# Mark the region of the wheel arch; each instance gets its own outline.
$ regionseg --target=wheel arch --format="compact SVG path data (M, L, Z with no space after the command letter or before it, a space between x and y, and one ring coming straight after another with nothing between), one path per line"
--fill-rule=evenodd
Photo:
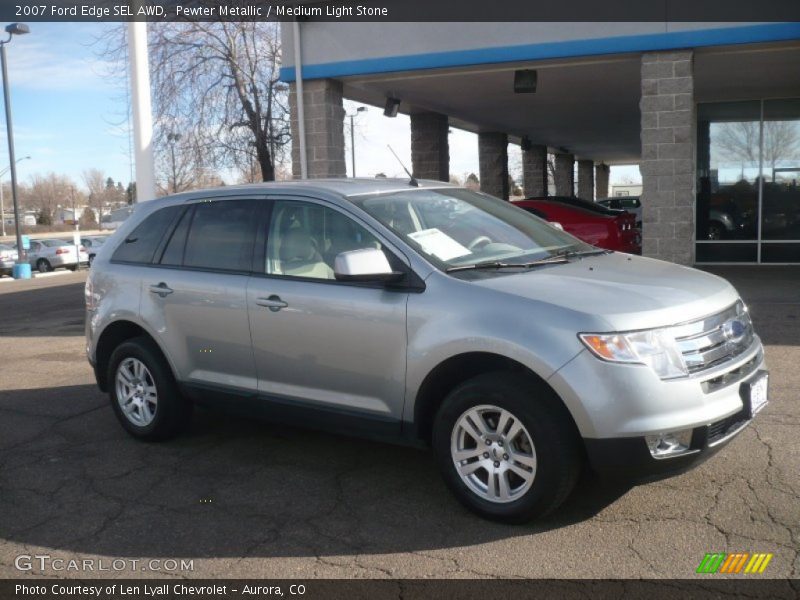
M532 386L540 387L550 391L570 420L576 436L580 439L580 432L570 410L555 390L547 381L521 362L503 355L490 352L478 351L458 354L443 360L426 375L416 394L410 436L429 443L431 439L434 419L439 407L448 394L461 383L484 373L503 371L520 374L530 381Z
M111 355L118 346L126 341L138 337L147 337L159 351L174 375L176 372L173 364L157 339L146 330L142 325L126 319L121 319L112 322L107 325L99 336L95 351L96 362L95 367L97 382L102 391L108 391L107 371Z

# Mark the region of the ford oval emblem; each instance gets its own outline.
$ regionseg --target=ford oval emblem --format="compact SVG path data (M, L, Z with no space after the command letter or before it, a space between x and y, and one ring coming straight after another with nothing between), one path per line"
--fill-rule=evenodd
M736 318L732 320L728 321L723 325L722 331L726 340L733 342L739 342L744 337L746 330L746 324Z

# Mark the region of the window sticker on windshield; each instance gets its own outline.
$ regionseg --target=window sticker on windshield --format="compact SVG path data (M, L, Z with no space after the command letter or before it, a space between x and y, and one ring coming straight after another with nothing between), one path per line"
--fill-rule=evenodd
M443 261L447 261L452 259L470 254L470 250L463 246L452 238L436 228L432 228L409 234L409 237L418 243L426 253L433 255Z

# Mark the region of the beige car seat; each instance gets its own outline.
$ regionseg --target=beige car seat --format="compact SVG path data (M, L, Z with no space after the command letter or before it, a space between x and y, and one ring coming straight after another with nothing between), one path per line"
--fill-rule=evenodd
M286 275L324 279L334 279L334 272L322 259L311 236L301 231L290 231L282 237L279 252L282 273Z

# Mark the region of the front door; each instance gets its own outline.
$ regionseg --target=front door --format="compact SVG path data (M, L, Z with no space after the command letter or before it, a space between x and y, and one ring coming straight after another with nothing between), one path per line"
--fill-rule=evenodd
M406 361L406 308L408 292L394 291L382 286L345 283L335 281L333 269L335 256L344 251L372 247L387 249L367 228L339 209L315 201L275 200L272 208L263 263L249 282L248 299L253 346L258 375L259 390L267 397L294 405L327 409L332 413L381 420L393 427L399 426L403 407Z

